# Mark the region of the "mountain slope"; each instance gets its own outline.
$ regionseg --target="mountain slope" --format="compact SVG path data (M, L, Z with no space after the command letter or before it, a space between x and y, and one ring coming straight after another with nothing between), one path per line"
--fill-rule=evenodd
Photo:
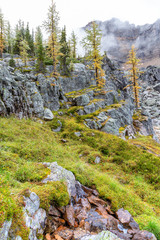
M160 20L158 20L152 24L148 24L140 26L136 26L127 22L123 22L118 19L114 18L107 21L102 22L100 21L96 21L102 31L103 36L102 39L102 51L107 51L108 56L112 59L115 59L119 61L125 62L132 45L134 44L137 49L137 56L143 60L141 61L145 64L143 66L156 64L159 65L160 63L159 59L160 53L160 44L159 46L160 38ZM91 24L89 22L85 28Z
M53 122L46 122L40 123L29 120L20 120L12 118L6 119L1 117L0 128L0 136L1 140L0 144L1 152L0 156L1 176L1 204L0 209L1 213L0 223L2 224L4 220L14 216L13 229L18 223L17 216L20 222L20 214L22 206L21 196L28 189L39 189L38 193L44 206L46 199L44 193L49 194L39 183L47 174L46 170L39 162L51 162L56 161L62 166L74 173L78 181L87 186L95 186L103 199L111 201L113 211L123 207L129 211L135 218L142 228L149 226L150 222L154 222L157 227L160 226L159 217L160 212L159 205L160 196L159 195L159 168L159 158L135 146L131 145L115 136L109 135L95 130L91 130L81 124L76 122L75 119L65 114L63 116L55 118ZM65 190L63 186L59 185L58 189L61 188L61 196L57 190L55 185L55 197L60 204L66 204ZM60 133L55 133L51 130L58 119L63 123L63 127ZM100 163L96 165L95 160L97 156L100 158ZM79 137L74 133L78 131L82 135ZM40 188L43 194L41 195Z

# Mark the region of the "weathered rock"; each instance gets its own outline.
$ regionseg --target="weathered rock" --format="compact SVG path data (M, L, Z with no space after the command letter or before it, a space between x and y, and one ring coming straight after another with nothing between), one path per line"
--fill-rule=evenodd
M49 211L48 209L48 214L53 216L60 217L61 215L61 214L54 206L50 206Z
M155 235L149 232L144 230L145 231L140 231L136 234L134 236L132 240L156 240L156 237L154 236Z
M85 198L87 195L83 188L83 186L79 183L81 182L76 181L75 188L76 186L76 197L78 200L79 202L79 199Z
M84 95L81 95L75 98L75 102L77 106L85 106L89 104L90 100L87 94L82 94Z
M51 174L46 177L48 178L46 178L41 182L46 183L52 181L58 181L62 180L66 181L69 195L71 196L75 196L76 192L75 183L75 177L72 172L69 171L63 168L56 163L58 162L54 162L52 163L42 163L46 166L51 170Z
M93 195L92 195L88 197L88 199L90 203L95 205L96 206L103 205L101 206L106 206L107 204L108 203L103 200Z
M27 213L31 218L39 208L40 204L40 200L38 196L33 192L31 192L29 197L24 197L24 202L25 204L24 211L27 211Z
M125 140L127 136L128 138L129 139L133 139L137 137L135 137L136 133L136 130L133 125L128 125L120 134L121 138Z
M72 239L73 234L73 230L70 229L65 227L61 227L58 229L57 230L54 235L57 236L56 239L57 239L58 236L62 238L64 240L68 240Z
M40 93L44 102L44 107L48 108L52 111L56 111L59 110L60 106L59 100L61 96L62 99L63 98L63 94L60 90L60 88L57 81L53 78L48 78L46 79L43 74L38 74L37 79L39 93Z
M83 89L87 88L91 85L96 85L95 77L94 75L94 71L90 70L88 70L84 64L79 63L75 63L74 66L74 70L71 77L66 78L62 77L59 77L58 81L59 81L61 86L64 93L66 93Z
M84 113L86 114L90 114L96 111L97 110L99 109L97 108L96 107L94 103L92 103L84 107Z
M101 130L101 131L115 135L119 136L117 135L119 135L119 131L120 125L117 119L109 118L109 119L105 124L105 125Z
M83 190L89 195L89 196L93 194L93 195L97 196L100 194L94 189L92 189L87 187L83 185L81 185Z
M140 231L139 230L139 226L134 220L130 213L126 210L125 210L123 208L119 209L116 213L116 214L119 220L123 225L124 226L132 230Z
M96 117L99 119L100 123L101 123L105 122L108 118L107 114L105 113L107 112L102 112Z
M75 223L75 219L74 214L75 214L74 209L71 205L67 205L69 206L66 206L66 209L64 217L67 222L69 225L69 226L74 227Z
M60 125L58 127L54 129L53 127L52 130L54 132L60 132L62 128L62 124L60 120L57 120L57 123Z
M131 215L128 211L123 209L122 207L121 209L119 209L116 213L116 214L118 218L122 224L129 224L129 223L131 220Z
M90 235L90 232L82 229L81 228L77 228L74 232L73 239L75 240L79 240L83 238L84 236L89 235Z
M79 132L75 132L75 134L74 132L75 136L80 137L81 135L81 133Z
M125 240L129 240L132 239L132 235L125 233L125 234L116 230L111 230L111 232L115 234L115 235L121 239Z
M94 162L97 164L99 164L101 160L102 159L98 156L96 157Z
M9 229L10 229L12 222L12 220L8 221L5 221L2 227L1 229L0 227L0 240L8 240Z
M43 116L44 120L52 120L54 118L53 114L50 109L46 108L44 110L44 118Z
M102 231L102 232L96 235L87 235L81 238L80 240L98 240L102 239L107 240L122 240L116 236L116 235L108 231Z
M88 215L86 210L88 209L80 207L78 213L77 215L76 213L76 219L77 219L79 223L83 220L87 219Z
M79 201L82 206L82 208L84 208L86 210L90 210L91 208L91 206L88 200L86 199L88 198L81 198L80 201Z
M24 197L24 201L25 205L24 210L24 218L25 216L26 227L28 227L30 229L29 240L37 240L37 234L43 234L45 227L45 223L47 215L45 210L40 208L39 209L40 202L39 198L35 193L31 192L29 197Z

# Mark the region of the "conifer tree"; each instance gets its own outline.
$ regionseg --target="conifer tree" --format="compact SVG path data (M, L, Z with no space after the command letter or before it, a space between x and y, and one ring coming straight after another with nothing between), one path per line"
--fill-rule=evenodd
M64 26L63 30L62 28L60 43L60 47L59 51L60 53L59 57L60 63L60 69L62 70L62 74L65 75L69 75L69 67L71 59L70 58L70 50L69 45L67 41L66 34L66 27Z
M35 53L37 61L36 66L36 70L39 72L45 72L45 62L44 64L45 54L43 44L43 38L42 34L41 29L40 27L37 27L35 35Z
M53 76L56 77L58 76L57 67L59 51L58 38L58 30L59 14L56 10L56 4L52 2L54 1L52 0L51 5L49 8L48 13L47 19L48 20L44 21L43 27L44 25L45 29L49 34L48 49L51 57L53 61Z
M129 72L128 76L131 83L130 85L129 83L129 85L124 88L126 88L131 86L133 90L134 97L136 108L137 110L139 106L139 87L140 89L138 82L139 75L141 72L138 67L140 61L141 60L136 57L136 50L134 46L135 45L133 45L129 53L128 59L126 63L126 64L130 66Z
M20 43L23 39L24 40L25 35L24 22L23 22L20 20L19 20L17 25L16 26L15 33L15 37L13 47L13 53L16 54L20 55Z
M90 28L88 28L85 30L86 34L86 36L82 41L83 47L86 49L88 49L87 60L90 61L91 61L91 69L92 67L95 71L95 76L97 84L97 86L101 88L105 86L104 72L102 68L102 61L103 57L101 56L100 51L101 39L102 35L99 29L97 24L94 22L92 22Z
M3 15L1 11L1 8L0 11L0 58L2 58L2 54L4 49L4 41L5 37L4 22Z
M75 31L72 31L71 36L71 55L73 59L76 59L76 52L77 38L74 32Z
M9 24L9 20L7 23L6 32L6 44L5 42L6 51L11 54L13 53L13 36L10 23Z
M25 39L28 43L30 49L28 53L29 53L30 56L33 56L34 54L34 43L32 35L31 36L29 28L29 24L28 22L25 30Z
M27 62L28 56L28 52L30 49L28 43L24 38L22 41L21 39L20 46L20 54L22 58L24 63L25 63L25 67Z

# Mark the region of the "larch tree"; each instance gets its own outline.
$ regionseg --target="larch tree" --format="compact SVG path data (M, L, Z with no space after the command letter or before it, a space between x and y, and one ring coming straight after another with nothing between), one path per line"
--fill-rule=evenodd
M43 43L43 38L42 34L41 29L40 27L37 27L35 35L35 53L37 62L36 63L36 70L39 72L45 72L45 65L44 61L45 59L45 55Z
M0 58L2 58L2 54L5 46L4 45L5 39L4 41L5 37L5 31L4 22L3 15L1 11L1 8L0 10Z
M49 33L48 49L51 57L53 61L53 76L56 77L59 75L57 71L57 67L59 52L58 35L58 30L59 14L56 10L56 5L52 0L51 5L49 8L48 13L47 19L48 20L44 21L43 25L47 33Z
M20 54L24 63L25 63L25 67L27 62L28 56L28 52L30 49L28 43L24 38L22 41L21 39L20 46Z
M70 54L70 49L69 45L67 41L66 30L66 28L65 25L63 29L62 29L60 41L59 58L60 64L60 68L62 72L63 75L67 75L68 76L70 71L69 69L70 61L71 63Z
M132 87L133 91L135 104L137 110L139 107L139 87L140 89L138 82L139 74L142 73L139 69L138 66L140 61L141 60L136 57L136 50L134 46L135 45L133 45L129 53L127 63L126 61L126 65L129 65L129 72L128 76L129 78L130 84L125 87L125 88L130 87Z
M102 67L102 61L103 57L101 55L100 51L101 41L102 35L97 24L93 21L90 25L85 31L86 33L86 37L82 40L82 44L85 49L87 49L88 52L87 53L86 59L90 62L91 62L91 69L94 69L95 71L95 75L97 86L101 88L104 87L105 83L104 75L105 75L103 70Z

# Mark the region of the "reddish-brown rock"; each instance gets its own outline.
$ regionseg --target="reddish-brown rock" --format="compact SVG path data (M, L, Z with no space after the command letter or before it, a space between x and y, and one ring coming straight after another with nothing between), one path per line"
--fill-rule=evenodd
M74 240L78 240L87 235L88 234L89 234L91 233L82 229L79 228L75 230L74 233L73 238Z
M81 221L86 219L88 215L86 209L82 208L76 216L76 218L80 223Z
M73 235L73 230L69 229L66 227L60 227L62 228L58 228L57 230L54 234L55 238L58 237L56 238L60 237L64 240L68 240L72 239ZM56 240L60 240L62 239L58 239Z
M117 217L122 224L129 224L130 220L131 222L131 217L132 217L130 213L126 210L125 210L123 208L119 209L116 213Z
M46 239L47 240L51 240L51 238L50 234L47 233L45 237Z
M57 234L54 236L56 240L64 240Z
M112 215L114 214L111 210L110 206L109 204L106 208L107 212Z
M89 232L90 232L91 226L91 224L87 221L85 221L84 229Z
M99 205L96 209L97 212L105 218L107 218L109 214L107 212L103 206Z
M92 189L85 186L81 185L83 190L90 196L90 195L95 194L93 195L97 196L100 194L94 189Z
M132 240L156 240L156 237L154 236L155 235L149 232L144 230L145 231L140 231L136 234L134 236Z
M53 216L60 217L61 215L61 214L54 206L50 206L48 213L48 214Z
M74 210L74 209L71 205L67 205L69 206L66 206L66 210L64 216L65 219L70 226L74 227L75 221L74 213L75 215Z
M97 197L93 195L92 195L88 197L88 199L90 203L95 205L96 206L103 205L101 206L106 206L107 204L107 202L103 201L105 200L100 199Z
M91 206L87 198L81 198L79 201L79 202L84 209L89 210L91 209Z
M110 215L108 215L107 218L107 229L109 230L113 229L114 230L118 230L118 226L119 222L117 219Z

